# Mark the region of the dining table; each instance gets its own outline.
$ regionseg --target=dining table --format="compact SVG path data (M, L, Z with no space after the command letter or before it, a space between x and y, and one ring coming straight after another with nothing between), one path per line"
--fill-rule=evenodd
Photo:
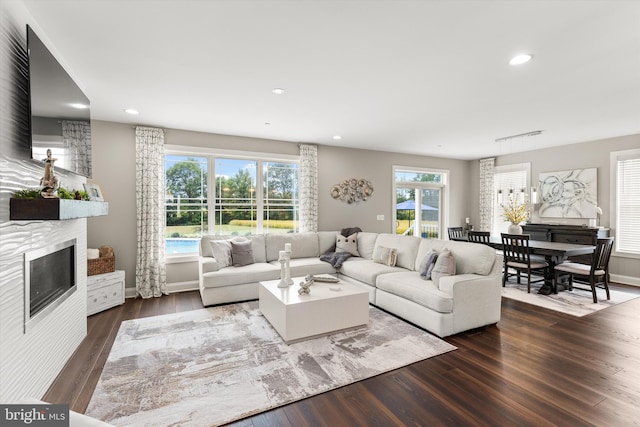
M554 267L563 262L570 257L575 256L592 254L596 248L595 245L589 245L539 240L529 240L530 254L544 257L545 261L549 264L545 277L544 285L538 291L539 294L548 295L557 292L553 285L554 275ZM498 250L502 250L502 241L501 237L491 235L488 245ZM458 241L468 241L467 236L462 236L451 239Z

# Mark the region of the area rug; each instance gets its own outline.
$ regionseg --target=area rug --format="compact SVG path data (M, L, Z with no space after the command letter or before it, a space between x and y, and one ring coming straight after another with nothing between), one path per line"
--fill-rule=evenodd
M117 426L207 426L223 424L364 379L457 349L450 344L383 311L370 306L370 320L368 326L287 345L261 314L255 301L250 302L127 321L122 324L89 405L86 414Z
M572 291L561 291L557 294L543 295L537 293L539 286L532 286L531 293L527 293L527 285L508 282L506 286L502 288L502 296L511 299L542 307L574 316L581 317L607 308L638 297L638 295L621 291L610 289L610 300L606 300L606 293L604 289L597 289L598 303L593 303L593 298L590 290L579 289L575 287Z

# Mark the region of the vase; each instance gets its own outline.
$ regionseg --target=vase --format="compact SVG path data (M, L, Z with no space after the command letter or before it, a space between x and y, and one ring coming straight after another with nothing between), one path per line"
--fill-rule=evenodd
M509 225L508 229L508 233L511 234L522 234L523 232L523 231L522 227L518 224L513 223Z

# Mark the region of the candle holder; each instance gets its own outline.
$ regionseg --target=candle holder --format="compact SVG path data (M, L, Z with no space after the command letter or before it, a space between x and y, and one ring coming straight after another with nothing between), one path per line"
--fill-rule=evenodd
M294 283L291 277L290 270L291 253L292 253L291 247L291 243L286 243L285 246L285 279L284 279L288 286L290 286L294 284Z
M286 279L286 269L287 255L285 251L279 251L279 256L278 261L280 264L280 274L281 278L280 281L277 286L279 288L285 288L289 287L289 285Z

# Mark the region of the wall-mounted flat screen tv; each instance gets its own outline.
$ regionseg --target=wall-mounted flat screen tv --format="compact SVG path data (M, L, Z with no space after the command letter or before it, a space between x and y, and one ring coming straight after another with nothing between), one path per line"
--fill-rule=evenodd
M52 157L56 158L55 167L67 170L86 177L92 176L90 103L86 96L31 28L27 25L27 42L29 66L30 117L31 137L31 157L37 161L44 161L47 157L47 150L51 149Z

